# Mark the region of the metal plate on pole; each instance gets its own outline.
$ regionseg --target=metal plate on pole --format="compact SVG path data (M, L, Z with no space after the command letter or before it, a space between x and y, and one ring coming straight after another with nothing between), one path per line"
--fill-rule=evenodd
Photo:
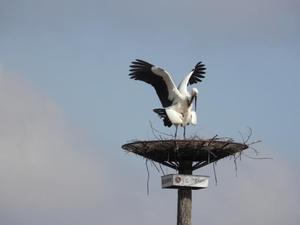
M209 176L195 175L174 174L169 174L161 177L162 187L163 188L171 188L176 189L184 187L186 188L199 189L207 188L209 179Z

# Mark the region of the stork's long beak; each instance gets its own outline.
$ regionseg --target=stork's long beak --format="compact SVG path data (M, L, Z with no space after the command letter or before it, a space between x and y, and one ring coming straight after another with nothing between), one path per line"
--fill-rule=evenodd
M195 99L195 112L196 110L197 96L198 95L193 95L189 104L189 106L192 104Z

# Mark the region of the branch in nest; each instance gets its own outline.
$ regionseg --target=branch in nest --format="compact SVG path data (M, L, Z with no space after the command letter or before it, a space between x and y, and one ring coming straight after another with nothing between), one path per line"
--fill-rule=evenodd
M147 179L147 193L149 196L149 186L150 174L148 166L148 159L146 159L146 163L145 161L147 172L147 176L148 174Z
M262 157L256 157L258 158L252 157L248 155L243 152L242 153L242 154L251 159L260 159L258 160L268 159L272 160L274 158ZM252 149L256 151L255 149L251 148Z
M150 121L149 120L150 127L153 134L157 140L163 140L165 139L161 137L161 134L171 137L174 137L172 135L164 133L160 131L159 131L152 126L152 122ZM157 136L155 132L159 133L160 134L159 137Z
M262 140L258 140L253 142L249 144L247 145L250 146L256 143L260 143L261 141Z
M240 131L239 132L239 133L241 136L244 144L246 144L250 138L252 134L252 130L249 126L248 129L250 130L250 134L248 134L248 136L246 140L245 140L243 135L242 135Z

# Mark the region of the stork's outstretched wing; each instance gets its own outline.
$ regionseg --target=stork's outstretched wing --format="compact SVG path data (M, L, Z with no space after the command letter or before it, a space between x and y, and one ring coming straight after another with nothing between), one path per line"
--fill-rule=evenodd
M179 92L182 94L188 95L187 86L198 82L202 82L201 78L205 78L204 74L206 69L204 64L201 63L203 62L199 62L195 67L195 68L191 70L189 74L185 77L179 85L178 88Z
M202 82L201 78L205 78L204 74L206 69L204 64L201 63L203 62L199 62L192 71L193 71L189 79L189 80L188 84L190 85L198 82Z
M130 65L130 73L129 75L131 79L143 81L151 85L155 88L157 94L164 108L171 106L173 101L174 100L176 96L180 95L180 94L175 85L172 79L168 73L164 70L149 63L139 59L136 59L136 61L132 62L132 65Z

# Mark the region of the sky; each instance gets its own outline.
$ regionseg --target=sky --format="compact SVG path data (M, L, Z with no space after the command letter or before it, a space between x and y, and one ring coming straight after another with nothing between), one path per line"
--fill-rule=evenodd
M126 154L120 146L134 139L145 140L155 139L149 123L162 132L173 135L175 128L167 128L152 110L161 106L153 88L143 82L129 80L129 64L136 59L142 59L169 71L176 85L200 60L207 66L207 73L203 82L192 85L199 90L197 107L198 125L187 127L187 135L196 134L203 138L220 137L230 137L240 143L246 138L250 127L252 132L249 142L262 140L253 146L259 155L251 148L244 152L249 156L273 159L252 159L244 155L238 162L237 177L233 160L225 159L216 164L217 181L216 185L212 164L193 173L211 176L208 189L193 191L193 224L255 224L290 225L299 224L300 218L299 212L300 204L299 158L300 96L298 67L300 60L300 2L295 0L245 0L179 1L175 0L156 1L107 1L55 0L51 1L31 0L0 0L0 7L0 198L0 225L35 225L154 224L176 224L177 191L161 189L160 178L163 174L148 163L150 173L149 196L147 192L147 172L145 160L132 154ZM163 167L165 174L177 172ZM182 136L183 130L179 128L178 135Z

